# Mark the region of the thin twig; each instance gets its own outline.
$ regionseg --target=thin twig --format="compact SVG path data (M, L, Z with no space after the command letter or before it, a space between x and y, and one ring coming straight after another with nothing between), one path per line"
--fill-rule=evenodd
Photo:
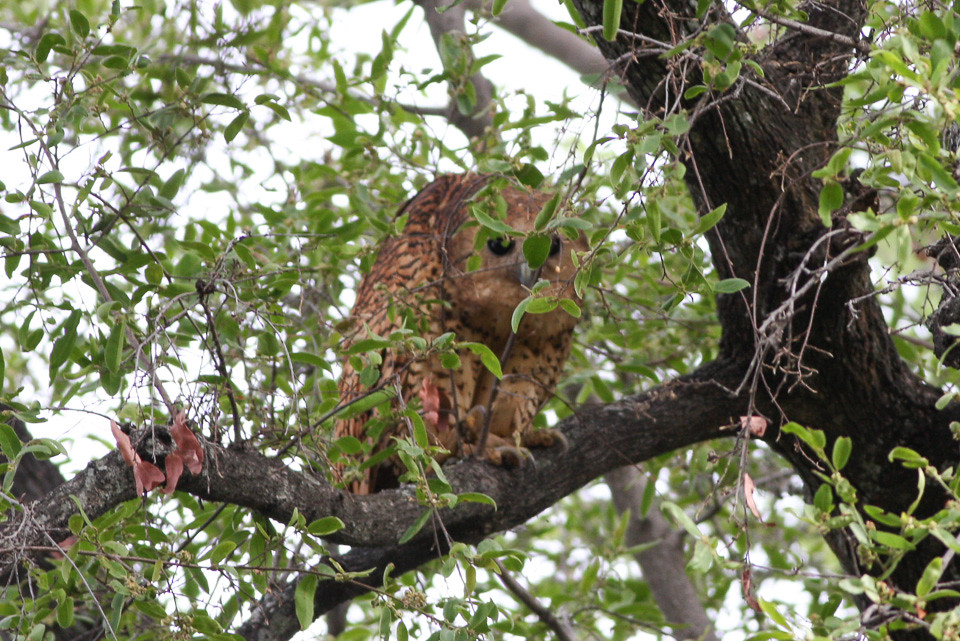
M498 576L503 585L512 593L538 617L540 621L552 630L560 641L577 641L578 637L569 622L564 620L557 616L548 608L539 602L536 597L518 582L507 570L499 560L494 560L499 572Z

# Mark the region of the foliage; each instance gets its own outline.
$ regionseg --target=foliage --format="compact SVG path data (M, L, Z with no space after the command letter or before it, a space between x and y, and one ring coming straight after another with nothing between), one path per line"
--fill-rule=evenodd
M74 3L12 2L1 6L0 122L4 132L0 234L5 282L0 287L0 399L29 423L88 424L88 413L142 424L168 421L174 407L186 408L197 432L212 440L284 456L291 466L324 475L332 458L359 454L357 439L330 442L329 427L340 406L336 387L343 327L358 277L371 266L378 241L403 227L396 207L439 171L496 171L528 184L578 185L573 201L554 214L586 226L592 248L577 283L588 294L577 342L559 398L537 420L544 424L586 403L604 402L689 372L717 355L713 294L739 292L751 283L716 277L702 236L725 214L723 204L699 219L684 182L683 153L692 115L684 110L639 120L627 110L600 122L592 139L560 134L601 116L521 93L497 95L493 119L499 135L471 144L418 104L452 96L463 113L478 100L468 77L494 60L468 54L491 27L481 21L461 43L445 39L439 61L415 72L404 51L420 17L413 7L384 31L376 54L338 49L331 37L346 9L321 3L80 0ZM799 504L787 468L760 446L711 442L648 462L645 513L661 509L688 530L689 572L720 628L748 638L836 637L857 631L858 620L840 600L863 594L878 603L914 611L950 591L937 587L939 565L932 563L915 595L886 593L881 579L821 580L838 569L820 535L854 521L866 552L890 563L923 536L936 536L954 548L960 514L953 506L926 520L876 513L880 529L856 512L857 498L842 482L842 453L817 448L815 432L796 426L830 470L810 506ZM304 627L313 621L311 596L323 578L358 579L320 561L335 521L276 523L238 506L205 504L180 492L126 503L93 523L81 514L70 522L76 541L3 593L0 627L24 638L39 639L57 626L99 628L107 638L229 637L257 601L293 575L299 576L297 610ZM841 131L844 146L821 172L820 212L827 224L844 199L839 185L858 167L862 183L883 190L884 205L850 217L877 248L877 278L895 286L885 296L904 355L936 382L953 386L957 375L917 348L917 322L933 309L914 252L943 233L958 234L957 149L943 145L939 132L959 114L955 52L960 24L949 8L872 0L869 26L879 47L843 81L846 108ZM553 634L495 578L501 571L523 576L529 590L587 637L622 639L659 635L665 623L625 541L627 520L612 509L603 485L593 485L529 524L525 531L493 537L475 547L454 543L449 556L357 600L345 638L545 638ZM703 31L670 55L694 52L707 73L686 98L720 96L744 77L759 41L738 41L718 29ZM485 497L453 495L420 441L399 444L414 474L427 528L438 506ZM16 462L29 452L49 457L65 451L56 440L21 441L0 426L0 447L7 458L1 506L19 509L9 493ZM400 333L353 350L368 366L385 345L452 353L452 347ZM957 480L900 451L897 458L956 495ZM760 482L762 525L744 509L743 471ZM802 586L803 594L776 601L772 587L789 580ZM622 3L610 1L602 36L613 38ZM743 29L780 29L751 13L743 2ZM740 594L746 575L759 599L755 613ZM764 10L802 19L799 8L783 1ZM957 625L948 612L935 619L944 636ZM105 438L105 422L74 442ZM84 449L68 447L77 466L86 463Z

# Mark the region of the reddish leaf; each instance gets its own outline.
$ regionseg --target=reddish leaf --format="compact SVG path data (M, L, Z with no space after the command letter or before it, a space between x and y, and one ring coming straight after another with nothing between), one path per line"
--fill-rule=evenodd
M448 416L440 413L441 405L441 401L439 388L433 383L432 378L427 377L423 382L419 394L422 404L422 416L425 422L430 425L438 432L443 432L449 429Z
M745 501L748 508L753 515L759 520L763 521L763 519L755 501L754 495L756 487L752 478L748 473L744 472L743 475L743 485Z
M175 452L168 455L165 460L165 469L167 478L167 482L163 492L169 495L175 490L184 467L184 461L180 454Z
M111 430L118 444L119 449L125 461L132 467L138 496L142 496L146 492L150 491L164 482L165 477L162 471L151 463L143 461L133 448L130 438L119 427L116 422L111 421Z
M743 595L746 602L750 608L759 613L762 611L759 603L752 593L752 573L749 566L743 568L741 575L741 586Z
M760 416L753 415L749 416L740 416L741 428L748 431L750 436L761 438L763 437L768 426L768 421Z
M129 436L123 432L115 421L111 421L111 430L123 458L129 465L133 466L137 456L133 448Z
M58 549L51 552L51 557L58 559L64 558L64 554L59 550L65 550L71 547L77 541L77 537L74 535L70 535L70 536L56 544Z
M161 485L167 479L162 471L152 463L141 460L139 455L135 455L136 459L134 466L134 474L138 495L141 495Z
M204 458L204 453L201 445L195 434L187 427L185 412L181 411L175 416L171 434L176 445L176 453L182 458L181 465L185 465L193 474L199 474L202 470L202 465Z

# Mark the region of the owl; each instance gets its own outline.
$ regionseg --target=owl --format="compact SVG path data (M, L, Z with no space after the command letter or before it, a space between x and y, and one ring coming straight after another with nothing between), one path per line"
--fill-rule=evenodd
M385 452L395 435L408 434L409 424L396 410L413 407L423 419L431 444L442 448L437 460L476 454L497 465L520 464L531 448L551 446L560 436L555 430L533 429L533 418L552 394L569 353L576 318L559 307L545 314L525 314L515 334L510 323L515 310L539 279L550 283L537 294L580 301L572 287L577 268L573 253L588 249L582 237L573 240L555 233L550 239L549 257L539 270L531 269L522 253L523 236L483 232L469 210L472 206L523 234L534 232L536 218L550 196L510 185L491 194L490 175L442 175L403 205L397 215L407 217L402 235L384 240L371 271L361 280L351 318L353 325L342 344L346 354L353 345L376 346L375 339L407 333L424 341L365 352L367 361L355 353L344 358L339 390L342 405L363 399L376 390L392 391L392 412L385 411L383 405L337 422L334 437L352 436L372 444L373 455L359 468L341 463L334 466L334 477L355 493L365 494L396 486L404 467ZM481 343L500 360L503 374L500 380L485 366L477 349L458 348L459 366L454 367L431 346L436 339L452 334L456 343Z

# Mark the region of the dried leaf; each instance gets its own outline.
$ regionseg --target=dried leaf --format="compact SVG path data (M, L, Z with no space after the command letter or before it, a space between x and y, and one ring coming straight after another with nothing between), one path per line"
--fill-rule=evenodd
M758 520L763 521L763 519L754 499L754 495L756 487L752 478L748 473L744 472L743 477L743 485L745 501L747 506L750 511Z
M202 470L202 465L204 458L204 453L201 445L195 434L187 426L185 412L181 411L175 416L171 434L176 446L175 453L182 457L182 463L194 474L199 474Z
M752 593L752 573L749 567L744 567L741 573L741 583L742 593L746 602L750 608L759 613L762 612L761 606Z
M165 460L165 467L167 482L163 491L166 494L172 494L176 488L184 467L184 461L182 456L176 452L168 455Z
M763 437L768 426L768 421L761 416L752 415L748 416L740 416L741 429L747 430L750 436L761 438Z
M152 463L141 460L139 455L135 455L136 459L133 469L138 495L141 495L163 484L166 478L162 471Z
M428 377L423 382L419 394L422 404L422 411L421 415L426 423L433 427L436 432L443 432L449 429L449 419L447 415L440 412L441 406L440 391L433 382L432 378Z
M121 430L119 426L115 421L111 421L111 431L117 443L122 456L128 465L134 466L135 462L136 454L133 448L129 436Z

